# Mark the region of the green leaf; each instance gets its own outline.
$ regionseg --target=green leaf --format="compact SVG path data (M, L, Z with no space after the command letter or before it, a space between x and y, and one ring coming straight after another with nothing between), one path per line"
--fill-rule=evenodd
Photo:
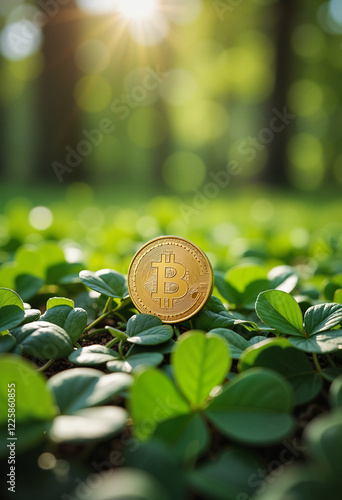
M342 368L336 367L326 367L328 368L324 368L319 372L322 377L329 382L333 382L335 379L341 375L342 375Z
M116 271L109 269L104 269L94 273L90 271L85 270L80 272L79 276L82 282L91 289L96 291L109 297L117 298L121 299L128 296L128 292L126 278L120 273Z
M238 367L240 371L244 371L254 367L263 367L271 369L283 375L291 384L295 393L295 404L303 404L311 400L317 396L321 390L323 385L322 377L317 373L315 373L310 362L304 352L299 351L292 347L288 339L282 338L275 338L266 340L250 347L242 354Z
M138 314L133 316L128 320L126 333L128 336L127 341L131 343L142 345L154 345L161 344L169 340L173 334L173 328L169 325L163 325L161 319L155 316L146 314Z
M9 352L15 347L16 343L16 340L11 334L7 334L3 336L0 336L0 353L5 353Z
M12 335L16 338L18 344L22 345L26 354L41 359L58 359L68 355L72 350L72 343L70 338L64 329L52 323L41 321L30 323L17 328L11 331Z
M342 320L342 305L333 303L324 303L326 304L321 304L310 307L306 312L304 318L305 329L307 334L309 337L323 331L329 330L333 328L339 324Z
M117 352L102 345L97 345L93 345L87 346L73 351L68 357L69 361L77 365L90 366L101 364L108 362L120 357L120 356Z
M101 371L89 368L73 368L75 369L66 370L58 373L49 379L48 384L50 388L53 392L60 410L61 414L72 414L76 411L84 408L101 405L112 400L113 396L123 391L132 385L133 380L130 375L120 373L105 375Z
M263 488L259 495L258 493L254 496L259 500L321 500L326 498L327 493L327 489L319 475L317 474L310 468L298 465L287 471L273 482L268 479L274 479L271 474L263 481L258 482L259 488Z
M17 326L21 326L25 324L30 323L39 319L41 315L41 311L37 309L25 309L24 314L25 312L25 316L23 321Z
M176 343L174 340L170 339L170 340L162 344L155 345L153 346L149 346L134 344L131 346L127 354L128 355L130 356L134 354L140 354L148 352L158 352L164 354L169 354L174 350Z
M5 288L0 288L0 332L13 328L20 324L24 319L25 315L24 310L24 305L22 300L17 293L12 290Z
M112 336L119 339L119 340L126 341L128 337L125 333L120 330L117 329L109 326L105 326L106 329L110 332Z
M270 288L280 290L289 293L291 293L296 286L298 282L298 275L296 271L293 267L285 265L281 265L274 268L269 272L267 276L270 281Z
M334 407L342 407L342 375L340 375L333 381L330 387L329 393L329 397L331 405Z
M307 448L306 452L315 460L321 471L329 471L335 481L341 484L340 473L340 467L342 439L342 410L339 408L331 412L319 416L309 423L304 433Z
M240 301L240 295L238 291L229 283L225 280L225 277L223 273L219 272L215 272L215 286L224 299L226 299L229 303L234 304L238 304Z
M55 418L51 427L48 433L49 439L55 443L65 443L74 444L100 441L111 437L120 432L126 423L127 417L127 413L123 408L114 406L103 406L105 407L88 408L82 409L75 412L71 415L61 415Z
M221 301L216 297L212 296L209 300L204 310L201 311L196 317L196 324L195 322L196 329L207 331L209 331L215 328L229 328L234 325L235 321L234 317L227 311Z
M15 281L15 287L19 294L22 299L26 301L30 299L36 295L36 294L44 284L44 281L40 278L36 276L30 274L24 273L26 274L21 274L16 276Z
M8 411L7 412L8 403L8 390L14 389L11 384L15 384L15 412L16 420L21 423L23 422L44 421L50 420L56 415L56 406L51 392L47 386L45 378L38 372L31 363L20 357L13 355L4 355L0 357L0 377L1 381L0 390L0 423L6 423L7 427Z
M118 359L109 361L106 366L110 372L121 372L130 373L134 371L138 366L153 367L158 366L163 360L163 354L156 352L145 352L126 356L125 359Z
M248 499L264 481L264 473L261 468L261 463L250 453L246 451L238 449L231 449L220 454L218 458L203 464L188 473L188 480L189 486L199 494L201 498L208 498L218 500L229 500Z
M317 334L313 335L308 338L304 337L301 338L297 337L290 337L289 342L296 348L306 352L313 353L328 353L336 351L340 349L342 344L342 330L332 330L327 333Z
M255 308L258 316L263 322L276 329L281 333L300 337L303 336L303 325L302 314L299 306L292 296L285 292L277 290L268 290L270 291L261 292L257 299Z
M72 308L74 308L74 302L72 299L61 297L54 297L49 299L48 298L46 309L48 310L56 306L66 305Z
M107 472L104 478L101 478L101 482L92 493L92 500L172 500L172 498L164 488L162 484L151 475L136 468L126 468L115 469L113 472Z
M282 376L275 372L267 369L253 368L235 377L209 405L205 412L210 421L226 436L241 443L257 446L264 446L279 442L291 433L294 428L294 418L289 414L293 406L293 392L291 386Z
M39 321L48 322L52 323L62 328L66 331L70 338L73 344L80 338L86 326L87 322L87 314L85 310L80 308L76 308L74 309L68 305L56 305L49 308L41 317Z
M226 340L229 346L229 350L232 358L235 359L239 359L241 355L250 345L249 341L245 340L241 335L237 333L232 330L223 328L215 328L209 332L222 336ZM264 337L261 338L264 340Z
M214 334L206 334L194 331L185 334L178 338L176 347L172 354L172 364L174 368L174 375L177 384L193 408L199 408L205 402L213 388L222 383L231 366L231 359L228 346L225 340L221 337Z
M160 440L167 444L168 448L178 459L185 462L196 459L207 450L210 440L208 429L202 418L198 413L193 414L182 415L160 422L154 433L153 438Z
M137 437L142 440L148 439L153 433L158 423L178 415L187 414L191 411L189 405L177 390L169 378L163 373L155 369L148 369L139 374L136 378L131 390L129 402L130 411L135 427L134 431Z
M128 446L124 452L124 456L125 466L133 467L141 471L147 472L150 476L155 478L165 488L172 499L186 500L188 498L185 491L185 484L184 475L182 470L180 464L167 446L161 441L153 439L147 442L141 443L134 447L132 452ZM134 498L137 499L136 495Z
M342 289L337 289L334 294L334 301L335 303L342 304Z
M239 265L232 268L227 272L225 278L228 284L232 286L240 293L244 293L247 287L253 282L266 279L267 275L266 271L263 267L259 266L251 265Z

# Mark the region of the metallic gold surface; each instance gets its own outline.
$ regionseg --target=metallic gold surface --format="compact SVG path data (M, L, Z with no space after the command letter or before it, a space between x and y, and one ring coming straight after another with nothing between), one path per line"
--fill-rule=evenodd
M135 254L130 265L128 273L128 288L131 299L138 310L143 313L157 315L164 323L175 323L183 321L191 317L204 307L212 292L213 284L213 272L209 261L205 254L195 245L188 240L174 236L166 236L157 238L147 243Z

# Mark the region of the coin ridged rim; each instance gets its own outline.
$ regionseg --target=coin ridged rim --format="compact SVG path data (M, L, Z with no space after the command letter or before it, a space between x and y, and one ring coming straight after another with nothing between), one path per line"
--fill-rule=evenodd
M133 303L139 312L153 315L160 318L163 322L168 324L179 323L188 320L203 309L212 295L214 284L214 275L212 266L206 254L194 243L185 238L173 235L166 235L164 236L157 237L147 242L140 247L134 255L130 263L127 276L128 292ZM164 315L160 315L154 312L147 306L146 307L141 299L137 300L133 295L130 281L132 280L132 270L134 265L137 265L136 261L136 257L148 247L159 241L166 240L171 240L169 239L182 242L189 246L193 247L193 251L196 250L204 260L208 267L209 272L211 276L211 283L206 293L205 298L200 308L181 318L172 318L164 319ZM181 316L182 313L177 313L177 316Z

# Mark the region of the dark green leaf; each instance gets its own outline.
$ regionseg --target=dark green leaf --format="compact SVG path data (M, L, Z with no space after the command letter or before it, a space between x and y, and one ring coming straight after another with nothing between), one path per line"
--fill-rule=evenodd
M127 341L133 343L141 345L154 345L161 344L169 340L173 334L173 328L169 325L163 325L162 321L156 316L145 314L137 314L130 318L127 323L127 330L126 332L128 336Z
M295 400L296 404L302 404L311 400L317 396L321 390L323 384L321 376L313 371L312 366L304 352L299 351L292 347L288 339L282 338L275 338L266 340L250 347L244 352L240 359L239 366L239 370L244 371L254 367L263 367L271 369L280 373L291 383L295 393Z
M16 340L11 334L7 334L3 336L0 336L0 353L5 353L9 352L13 349L16 344Z
M80 308L76 308L74 309L68 305L58 305L50 308L42 315L39 321L49 322L54 324L62 328L66 331L70 338L74 344L81 336L86 326L87 322L87 315L86 311Z
M48 384L50 388L53 392L60 410L61 414L72 414L76 411L84 408L101 405L112 400L113 396L125 390L131 385L133 381L130 375L120 373L105 375L100 371L89 368L73 368L75 369L66 370L58 373L49 379Z
M0 332L9 329L13 328L20 324L24 319L25 315L24 310L24 305L22 300L17 293L12 290L5 288L0 288Z
M163 360L163 354L156 352L148 352L144 353L136 354L126 356L125 359L113 359L108 362L106 366L110 372L122 372L129 373L133 372L136 368L141 366L152 367L158 366Z
M126 278L120 273L116 271L109 269L104 269L94 273L90 271L85 270L80 272L80 278L83 283L91 289L96 291L109 297L118 298L122 299L128 295L128 292Z
M188 474L188 480L190 487L199 493L200 497L216 500L227 500L248 499L253 493L264 479L264 473L261 468L261 464L252 454L240 449L232 449L222 453L217 459L203 464Z
M216 297L212 296L209 300L204 310L199 313L196 317L196 329L207 331L209 331L215 328L229 328L234 325L235 321L234 317L227 311L221 301Z
M342 374L335 379L331 385L329 392L329 396L331 404L334 407L342 407Z
M196 414L181 415L174 418L163 421L157 427L153 435L153 438L161 440L168 445L168 448L179 460L186 461L195 459L207 450L210 441L208 429L202 418L199 414L195 413Z
M324 303L326 304L321 304L310 307L306 312L304 318L305 328L306 332L309 337L323 331L329 330L341 323L342 319L342 304L328 303Z
M26 301L33 297L40 289L43 286L44 282L41 278L30 274L21 274L15 277L16 289L21 298Z
M108 362L120 357L120 356L117 352L102 345L93 344L73 351L68 357L69 361L77 365L90 366L101 364Z
M230 354L233 359L239 359L244 350L248 348L250 345L249 341L245 340L242 336L232 330L223 328L215 328L209 332L222 336L228 342ZM262 337L263 341L266 338Z
M294 425L293 417L289 414L293 406L293 392L291 386L282 376L275 372L267 369L253 368L235 377L211 403L205 411L208 418L223 434L232 439L242 443L258 446L263 446L281 441L293 431Z
M327 353L336 351L340 349L342 344L342 330L332 330L327 333L317 334L313 335L308 338L304 337L290 337L289 342L295 347L306 352L313 353Z
M127 413L123 408L114 406L102 406L104 407L88 408L82 409L75 412L71 415L61 415L55 418L48 433L49 438L56 443L69 443L71 444L84 443L103 440L111 437L118 433L125 425L127 418Z
M11 331L12 335L16 338L18 344L22 345L25 353L30 355L39 359L58 359L68 355L72 350L72 343L70 338L64 329L52 323L41 321L37 321L17 328Z

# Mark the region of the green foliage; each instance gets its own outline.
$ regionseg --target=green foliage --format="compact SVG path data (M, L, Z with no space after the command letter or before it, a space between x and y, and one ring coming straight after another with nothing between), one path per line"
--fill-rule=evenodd
M24 319L25 315L24 310L24 305L22 300L17 293L11 290L4 288L0 288L0 332L14 327L21 323Z
M267 369L254 368L235 377L209 405L205 411L206 415L213 424L218 427L223 434L232 439L242 443L262 446L268 444L279 442L290 434L294 427L294 420L290 414L293 404L293 393L291 387L285 379L276 373Z
M91 289L105 295L109 297L118 298L123 298L127 296L128 292L125 277L120 273L113 270L108 269L104 269L95 273L88 271L80 271L80 278L82 282Z
M189 320L172 326L163 324L158 317L138 313L128 296L125 274L105 268L98 272L82 271L84 266L63 262L60 250L54 243L22 248L15 256L15 267L0 268L0 280L6 287L0 288L0 350L2 354L0 368L5 380L16 371L18 412L18 455L26 460L26 453L48 449L68 460L75 449L82 457L92 452L101 461L115 455L124 466L109 475L91 496L120 498L119 492L137 495L135 486L141 487L138 498L152 498L157 490L158 497L187 499L192 496L207 499L243 498L280 499L290 491L300 499L330 496L340 481L335 465L338 461L342 376L342 307L338 296L342 285L338 259L316 263L316 268L287 265L296 259L275 259L270 251L266 259L251 249L240 265L224 264L219 251L214 293L203 310ZM294 460L305 452L307 461L278 477L267 465L290 453L291 443L300 443L294 453ZM121 477L140 477L132 487L121 481ZM5 416L7 394L5 386L0 401ZM110 491L113 476L120 486ZM5 418L1 425L1 432L7 434ZM1 455L6 458L7 450L2 446ZM315 414L325 411L326 419ZM300 439L303 422L306 429ZM32 359L30 365L22 356Z
M174 368L174 375L176 383L193 408L200 408L209 396L211 390L217 385L221 384L230 368L231 362L228 347L223 339L213 334L209 334L205 335L201 333L193 332L181 337L172 356L172 364Z

